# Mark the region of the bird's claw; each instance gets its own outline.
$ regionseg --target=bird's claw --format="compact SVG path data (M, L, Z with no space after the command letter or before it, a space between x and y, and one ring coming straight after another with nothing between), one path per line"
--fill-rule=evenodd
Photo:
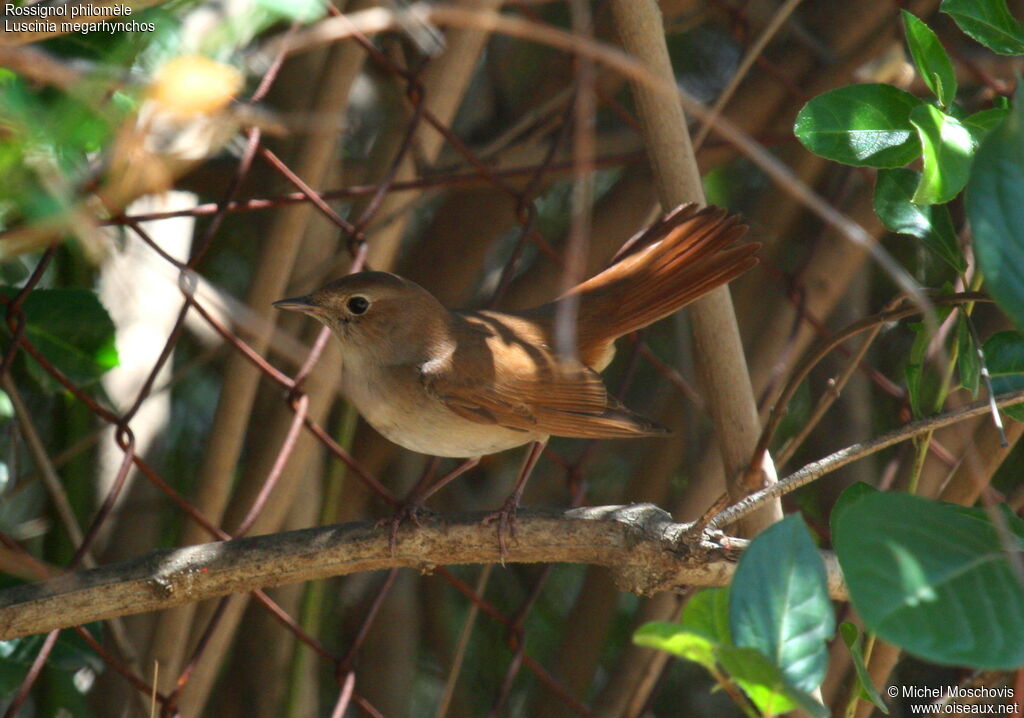
M389 527L389 537L388 541L389 555L394 556L395 548L397 541L397 534L402 524L410 521L418 527L422 527L421 512L431 512L423 503L409 501L403 504L390 516L378 520L375 524L375 528Z
M499 547L500 561L503 567L508 553L509 538L516 539L516 521L519 502L517 497L508 497L501 509L484 517L481 523L486 526L497 521L497 534Z

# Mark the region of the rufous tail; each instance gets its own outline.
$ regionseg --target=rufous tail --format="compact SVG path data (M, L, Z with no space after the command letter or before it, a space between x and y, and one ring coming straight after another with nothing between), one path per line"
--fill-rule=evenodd
M628 253L607 269L569 291L563 297L574 295L579 297L577 341L580 359L590 366L602 363L601 357L608 352L610 342L623 335L640 329L664 317L751 269L758 261L755 255L760 246L755 243L732 246L747 231L737 217L716 206L698 209L696 205L686 205L669 216L664 237L645 246L631 247ZM557 301L545 308L552 312Z

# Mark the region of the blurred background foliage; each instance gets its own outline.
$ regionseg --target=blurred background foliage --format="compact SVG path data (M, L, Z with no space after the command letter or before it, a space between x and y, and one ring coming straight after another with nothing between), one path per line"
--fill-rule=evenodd
M154 26L145 32L71 34L0 43L0 268L8 312L0 343L11 360L0 407L0 526L5 587L66 567L114 484L124 457L112 428L82 397L119 417L130 411L135 450L158 475L230 534L245 515L278 453L293 413L281 388L258 372L193 309L176 325L182 305L178 268L149 247L135 227L200 278L196 298L213 317L283 370L296 372L318 332L306 319L274 316L268 301L308 290L345 272L364 246L371 267L392 269L423 284L450 306L528 307L556 295L572 212L573 110L580 64L548 46L465 27L448 31L444 49L427 26L304 49L275 66L274 42L325 16L320 0L137 3L130 20ZM253 602L235 597L197 654L215 607L132 617L88 627L89 634L134 673L170 694L186 665L193 671L177 702L183 716L331 716L341 677L354 669L357 700L347 715L459 716L610 716L726 716L740 713L695 663L654 661L630 639L642 617L674 610L677 597L646 599L619 593L602 569L560 565L363 575L270 591L272 597L338 660L325 660ZM825 162L802 147L791 131L799 109L817 94L856 82L890 83L918 97L929 91L911 65L896 4L883 0L801 2L733 88L741 60L781 7L770 0L661 0L679 86L707 105L731 88L723 113L840 210L856 220L925 287L953 286L958 273L920 243L886 231L873 210L874 171ZM755 389L764 412L814 340L881 309L899 291L890 277L771 182L751 161L712 132L697 152L709 200L743 214L763 247L762 266L732 285ZM526 507L653 501L684 521L698 517L721 491L713 439L696 395L684 315L646 330L642 345L624 339L606 382L623 401L678 432L673 441L553 441L528 489ZM822 546L828 546L828 510L843 487L860 479L881 488L903 487L915 473L921 494L934 497L971 452L984 454L979 481L1018 510L1023 503L1018 427L1010 425L1011 448L1001 448L981 420L940 432L918 467L914 445L896 445L786 499L787 509L800 509ZM593 227L587 266L600 268L623 241L661 213L624 78L597 66ZM0 642L0 694L30 716L148 716L150 700L101 659L80 634L63 631L27 697L14 698L45 638ZM914 414L904 375L916 342L911 327L886 325L831 410L779 472L904 423ZM388 516L389 510L317 442L304 434L253 533ZM86 566L210 538L144 476L133 470L91 544ZM429 464L379 439L336 397L337 356L330 344L304 386L314 400L309 414L398 495L405 494ZM933 0L903 3L932 26L953 59L960 103L968 114L990 108L1013 87L1013 59L994 54L959 31ZM511 488L520 456L493 455L431 501L439 512L495 508ZM798 433L854 348L850 346L822 361L797 392L774 441L777 450ZM575 31L565 2L461 2ZM946 684L966 673L895 657L874 676L909 685ZM324 196L349 233L306 202L281 199L297 189L256 141ZM842 707L853 668L837 649L822 691L826 706ZM71 392L24 351L8 352L22 310L26 338L81 391ZM938 396L944 365L939 341L919 345L926 395ZM973 317L982 339L1012 327L1001 312L979 304ZM618 42L607 2L594 0L592 33L600 42ZM478 589L505 622L474 606L446 575ZM420 101L470 154L435 132L416 110ZM357 13L377 6L370 0L351 0L335 9ZM961 201L949 205L955 229L965 226ZM972 400L963 390L949 394L947 408ZM138 223L130 217L163 212L181 214ZM216 212L219 202L268 200ZM167 364L152 374L166 343Z

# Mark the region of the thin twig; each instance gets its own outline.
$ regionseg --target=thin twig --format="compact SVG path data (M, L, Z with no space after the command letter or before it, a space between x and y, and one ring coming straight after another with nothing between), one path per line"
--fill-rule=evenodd
M43 485L52 502L57 515L73 546L77 547L82 545L84 537L62 483L48 455L45 447L31 419L30 413L22 398L21 394L8 373L0 379L0 385L9 397L14 408L21 434L36 466ZM96 565L90 552L86 552L82 563L91 568Z
M776 11L768 24L752 45L748 49L739 66L726 87L720 94L702 122L701 126L694 140L694 151L699 150L712 128L717 122L725 106L733 96L753 65L771 40L796 8L802 0L788 0Z
M824 416L827 411L838 398L847 383L861 363L867 351L874 342L884 325L880 323L874 326L868 335L863 341L837 378L832 381L808 419L798 432L786 444L776 457L776 461L779 466L785 465L799 447Z
M989 399L965 405L955 410L910 423L873 439L851 445L824 458L806 465L778 482L739 501L715 516L708 524L708 529L714 530L732 523L755 510L764 502L783 496L848 464L882 450L892 445L991 411ZM993 397L996 405L1001 407L1024 403L1024 390Z
M479 612L479 606L475 603L471 602L460 633L443 693L435 713L436 718L444 718L448 711L468 647L470 638ZM494 564L483 565L473 592L480 597L484 595Z
M921 306L913 306L896 309L885 310L852 323L842 330L821 340L806 356L802 362L794 369L787 383L773 403L769 418L766 422L748 470L753 473L760 470L760 455L766 450L786 411L789 403L796 391L812 369L834 349L859 333L921 313ZM992 301L987 295L975 292L965 292L955 294L930 298L930 305L934 307L961 304L967 302Z

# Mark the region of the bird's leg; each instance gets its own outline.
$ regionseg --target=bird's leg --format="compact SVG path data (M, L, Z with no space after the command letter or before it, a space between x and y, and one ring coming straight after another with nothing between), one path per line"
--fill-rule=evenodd
M398 530L403 522L410 519L419 526L418 514L420 510L424 509L426 500L435 493L456 478L477 465L481 457L472 457L467 459L431 485L424 492L424 487L428 485L438 462L438 458L434 457L428 464L420 478L402 503L391 517L378 522L378 527L386 523L390 525L389 540L389 552L393 555Z
M462 463L429 487L420 499L422 503L456 478L478 465L481 457L477 456L468 458Z
M515 537L516 533L516 514L528 479L547 444L548 438L532 443L526 457L516 481L513 491L506 500L500 510L484 517L482 523L486 525L496 520L498 521L498 538L501 561L503 565L508 549L508 536Z

